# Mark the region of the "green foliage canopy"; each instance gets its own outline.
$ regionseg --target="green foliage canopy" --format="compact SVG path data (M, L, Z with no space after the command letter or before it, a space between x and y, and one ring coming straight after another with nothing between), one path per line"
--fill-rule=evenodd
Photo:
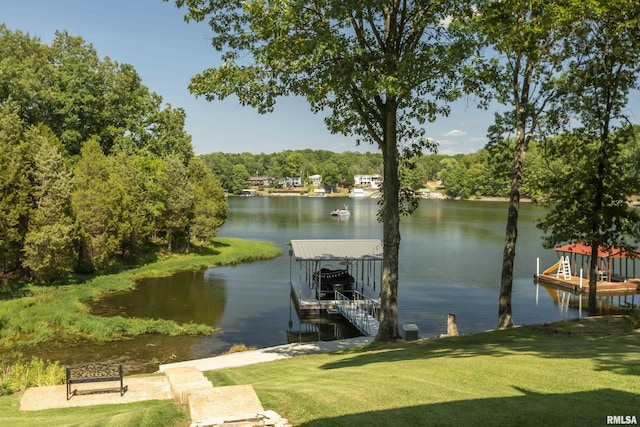
M0 135L0 263L3 275L11 274L45 284L53 283L70 272L101 270L119 262L128 262L157 251L160 243L173 244L173 249L188 248L192 232L202 243L212 238L226 217L226 202L219 182L208 173L188 174L190 163L194 159L191 139L184 129L185 110L162 105L162 98L145 87L132 65L118 63L108 58L100 59L94 48L80 37L71 36L65 31L56 32L54 40L50 46L19 31L11 31L0 25Z

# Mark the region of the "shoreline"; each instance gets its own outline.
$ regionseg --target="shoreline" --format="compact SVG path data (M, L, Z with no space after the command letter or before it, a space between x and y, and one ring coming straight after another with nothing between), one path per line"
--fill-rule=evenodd
M282 250L273 243L234 238L220 237L214 239L210 247L211 254L199 254L173 255L153 263L142 265L114 274L99 275L81 284L67 284L57 287L29 286L29 295L0 302L0 318L8 319L2 330L0 338L0 352L3 356L16 358L22 352L40 357L37 347L60 341L77 342L86 340L100 345L122 342L141 336L188 336L202 335L206 329L211 332L211 327L206 325L185 324L163 319L128 318L120 316L105 317L94 315L90 312L86 301L97 300L107 293L132 290L136 288L138 280L146 278L164 277L181 272L274 258L282 254Z
M256 195L250 197L291 197L314 198L328 198L351 199L376 199L376 197L351 197L349 193L339 193L327 194L323 196L318 196L311 193L301 193L298 191L290 191L288 192L260 192ZM436 197L432 197L420 198L423 200L434 200L455 201L488 202L509 202L509 197L496 197L484 196L482 197L462 199L458 198ZM520 203L534 203L533 199L529 198L521 198ZM246 197L248 196L232 195L231 197Z

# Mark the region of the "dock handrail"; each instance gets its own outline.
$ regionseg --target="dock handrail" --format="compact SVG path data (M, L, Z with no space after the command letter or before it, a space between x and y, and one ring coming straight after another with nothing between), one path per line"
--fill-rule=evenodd
M335 296L336 306L340 313L364 334L370 336L377 332L379 312L378 304L372 299L357 291L353 291L353 298L349 298L339 291L335 291Z

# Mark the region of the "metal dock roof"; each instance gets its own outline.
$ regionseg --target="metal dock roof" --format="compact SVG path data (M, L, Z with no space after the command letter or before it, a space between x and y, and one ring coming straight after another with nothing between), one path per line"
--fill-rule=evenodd
M294 256L299 260L329 260L348 259L357 260L372 259L381 260L383 253L383 243L378 239L315 239L313 240L291 240L291 244Z

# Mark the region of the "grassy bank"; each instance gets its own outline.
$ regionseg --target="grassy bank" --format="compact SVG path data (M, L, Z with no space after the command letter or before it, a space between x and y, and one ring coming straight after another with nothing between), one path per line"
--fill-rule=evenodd
M405 343L367 348L342 354L305 356L290 360L223 371L211 371L206 374L215 385L252 384L264 406L286 417L296 426L323 426L538 426L542 425L585 426L606 425L606 415L626 415L640 417L640 333L632 332L627 319L617 318L580 320L415 343Z
M116 273L98 276L82 282L55 287L28 286L25 290L25 296L0 302L0 349L7 350L26 345L33 345L53 339L63 339L86 338L102 341L143 334L166 334L170 335L210 333L212 327L204 325L183 324L161 319L140 319L119 317L102 317L91 315L84 301L96 299L109 292L126 290L134 288L137 280L149 277L157 277L170 275L178 271L200 269L212 266L231 265L249 261L272 258L281 254L281 249L271 243L227 238L217 238L212 246L200 249L196 252L189 254L167 256L153 263L125 269Z
M215 386L252 383L265 409L274 410L297 426L422 426L604 426L608 415L634 416L640 421L640 333L631 331L630 323L625 318L596 318L561 322L416 343L406 342L371 346L341 353L305 356L269 363L206 373ZM0 420L13 426L50 425L82 425L157 426L185 426L190 423L171 401L27 412L18 412L20 395L0 397Z
M0 397L0 420L5 425L15 427L22 427L45 426L51 427L62 426L107 426L130 427L185 427L190 425L189 417L186 410L170 400L156 400L120 405L105 405L23 412L19 411L20 400L23 393Z

